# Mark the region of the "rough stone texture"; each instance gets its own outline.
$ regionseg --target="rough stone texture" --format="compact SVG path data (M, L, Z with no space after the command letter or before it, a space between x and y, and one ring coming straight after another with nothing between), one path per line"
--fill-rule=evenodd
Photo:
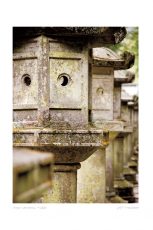
M80 168L80 164L69 164L57 165L56 163L54 170L55 172L53 178L53 187L45 194L43 196L41 200L44 203L76 203L76 199L77 181L77 168L78 170Z
M122 102L121 109L121 117L122 121L126 122L125 123L125 126L130 126L131 120L130 119L130 115L131 117L130 111L128 107L126 102Z
M92 86L92 100L91 117L91 121L93 122L107 120L113 120L113 91L114 81L113 74L113 70L114 69L105 67L107 68L100 67L97 68L93 67Z
M92 102L91 107L91 121L96 122L94 121L120 119L121 95L121 83L126 82L132 81L134 77L132 73L128 72L126 74L121 72L115 71L116 78L114 78L114 74L114 70L119 69L126 69L131 67L134 63L134 55L130 53L121 57L111 50L107 48L101 47L103 48L93 48L93 68L92 83L91 98ZM116 83L114 89L114 79Z
M71 127L76 122L81 125L88 123L88 82L88 53L87 46L83 44L69 44L61 43L55 40L42 36L33 39L27 40L25 44L22 39L20 42L14 44L14 86L13 99L15 115L14 116L14 121L22 124L27 121L37 121L39 125L50 124L57 122L56 115L57 114L59 124L60 123L70 123ZM71 112L74 118L77 116L78 119L70 119L69 118ZM26 81L27 77L30 81L29 86ZM59 114L55 113L57 109L59 109Z
M93 51L93 58L94 56L93 62L94 66L101 67L113 67L114 70L123 70L131 68L133 66L135 58L134 54L131 53L126 51L120 56L115 53L111 50L107 48L101 47L103 48L94 48Z
M128 138L127 141L128 141L127 146L128 144L128 151L127 160L129 161L131 157L133 149L132 148L132 137L131 133L130 133L127 138Z
M115 87L114 86L114 90L113 105L113 119L116 120L120 120L121 118L121 87L119 86Z
M123 171L123 138L121 137L117 137L114 141L114 166L115 170L114 171L114 175L115 179L123 179L123 173L122 175Z
M14 148L13 151L13 202L16 203L21 203L30 202L34 201L39 198L44 191L47 191L47 189L51 188L52 184L53 159L53 155L44 152L43 154L37 152L33 150L30 150L26 148Z
M98 41L104 41L103 35L106 36L105 31L109 33L107 28L99 31L96 29L82 30L76 30L71 31L70 29L62 30L57 28L56 32L54 35L49 28L35 28L32 32L30 28L14 28L13 58L14 62L13 73L14 90L13 95L14 119L13 142L14 146L19 147L29 147L29 149L34 149L41 152L47 151L55 154L55 163L77 163L84 160L100 147L105 146L108 141L101 128L90 129L89 125L89 79L91 82L91 54L88 49L97 42L96 38L99 36ZM75 202L76 190L76 172L71 173L66 170L63 175L60 168L55 171L54 189L52 190L53 201L50 195L46 199L50 202ZM119 32L117 28L108 34L114 36L106 43L117 39L114 33ZM65 183L69 189L64 193ZM76 38L75 35L81 36L81 39ZM89 35L94 36L91 40ZM70 35L70 39L66 38Z
M102 150L98 150L91 156L85 161L81 163L81 168L78 172L78 183L77 198L77 202L80 203L104 203L105 201L105 176L105 149L100 149Z
M115 195L114 186L114 167L113 152L113 140L108 146L106 149L106 196L109 197L113 197L111 196Z
M123 154L124 160L123 158L124 162L124 167L127 168L128 164L128 159L129 161L128 157L129 159L129 151L128 138L128 134L124 139L124 144L123 142L124 148L123 146L124 150L123 148L124 156Z
M43 202L76 202L76 168L74 164L88 158L88 164L92 166L92 172L96 180L100 187L94 188L95 184L94 180L86 167L82 169L88 172L84 176L85 181L91 181L91 186L87 195L84 199L86 193L82 192L83 200L92 200L92 202L104 202L105 198L105 156L104 152L95 154L89 158L88 157L100 147L104 147L109 143L103 132L102 126L97 127L94 132L87 128L89 121L113 120L113 70L121 68L130 68L133 64L134 60L134 56L126 51L117 61L114 56L111 61L106 58L110 52L105 52L105 60L96 59L94 63L96 71L99 68L103 69L102 77L96 80L94 85L91 78L92 70L92 53L89 48L98 46L102 44L119 43L125 35L125 28L93 27L72 27L46 28L48 27L28 28L14 28L14 86L14 146L26 146L35 148L35 150L53 152L55 155L55 162L63 164L56 165L53 189L42 197ZM104 110L103 114L98 112L99 109ZM119 125L114 123L113 130ZM93 109L97 110L93 117ZM95 89L95 92L92 98L92 93ZM78 131L81 126L82 132ZM97 89L100 82L100 88ZM97 161L99 165L97 169ZM64 164L69 163L69 165Z
M121 84L123 83L132 82L134 80L135 76L132 72L123 70L119 71L118 69L118 71L114 71L114 100L113 106L114 110L114 119L121 119Z
M134 114L133 119L134 130L133 135L133 148L135 144L136 145L137 145L139 141L139 121L138 108L134 108L133 114L134 112L133 116Z
M42 151L46 151L54 153L55 157L55 162L62 163L73 163L79 162L84 160L88 157L101 146L105 146L108 142L108 136L103 134L103 132L99 130L100 131L89 129L91 130L60 130L44 129L40 131L39 129L17 129L15 130L14 131L13 140L14 146L24 146Z
M124 176L123 172L124 173L123 169L124 163L123 155L124 151L123 145L124 141L124 139L123 137L119 137L114 140L114 180L114 187L116 191L116 194L120 196L124 199L129 201L130 202L133 196L133 187L134 185L130 182L126 180L125 180Z
M106 61L106 63L110 61L111 62L115 62L122 61L121 57L113 51L110 49L105 47L102 47L98 48L94 48L93 51L93 63L96 60L101 60L102 65L104 61L104 64Z
M91 117L90 115L91 122L94 122L95 126L101 128L110 132L109 136L109 140L112 141L117 135L117 133L123 131L123 122L116 120L121 118L121 84L114 87L114 69L122 69L126 61L126 69L128 60L123 60L124 58L120 57L109 49L105 48L94 48L93 51L93 69L91 89ZM103 187L105 187L104 184L106 184L106 190L102 190L104 194L101 193L101 198L97 191L97 186L94 190L94 186L92 186L92 181L97 181L97 177L98 179L96 168L98 164L99 159L99 155L95 153L85 162L82 164L82 168L79 170L78 185L78 191L79 189L78 197L78 201L82 202L86 202L88 200L93 200L96 202L104 202L103 197L104 199L106 191L108 196L115 196L115 192L113 187L114 183L114 170L113 157L114 151L110 153L109 148L105 153L109 155L104 156L103 160L100 160L102 164L101 169L106 167L106 178L101 178L101 182L97 183L102 187L101 183L103 183ZM88 175L88 171L92 167L93 176L90 180L90 191L86 195L83 191L83 183L87 184L87 182L91 176ZM124 159L119 159L120 174L123 174L123 168L122 164ZM134 60L134 55L129 56L127 57L132 57L133 62ZM119 154L118 157L124 157ZM121 201L125 202L121 199L116 199ZM95 194L95 198L93 198L93 194ZM130 58L129 59L129 66L130 64ZM104 166L105 162L107 166ZM115 203L115 197L113 201ZM105 156L106 158L106 163L105 161Z
M118 84L120 85L124 83L131 83L135 78L135 74L133 72L125 70L118 70L114 72L114 80L116 85Z
M54 37L62 39L64 41L77 39L79 36L82 40L90 42L90 45L93 47L101 46L104 44L113 44L118 43L122 41L126 35L126 31L125 27L14 27L13 30L13 35L14 39L17 39L22 37L26 38L35 37L43 34L50 37Z

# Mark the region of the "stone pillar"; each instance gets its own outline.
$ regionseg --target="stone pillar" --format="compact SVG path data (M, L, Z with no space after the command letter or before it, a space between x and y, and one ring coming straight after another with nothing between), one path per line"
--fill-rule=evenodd
M133 190L133 184L125 180L123 173L123 163L124 165L123 156L123 143L124 139L123 136L118 136L114 141L114 176L115 182L114 180L114 185L117 195L121 196L124 199L130 201L128 202L132 202Z
M133 107L132 112L132 121L133 129L131 145L132 145L131 148L132 148L130 161L129 162L129 167L133 169L136 173L138 169L138 112L137 107L136 109L134 105Z
M113 140L106 149L106 203L127 203L127 201L116 195L115 189L114 186L114 160L113 158L114 150L113 146L114 148Z
M132 151L132 134L134 133L131 133L127 134L124 138L124 143L123 143L124 145L123 149L124 161L124 175L125 179L132 182L133 183L137 182L136 181L136 172L129 167L129 162L131 157Z
M123 170L123 137L119 137L115 139L114 142L114 159L115 175L114 173L115 178L117 181L120 180L124 179L122 174Z
M138 125L139 127L138 120L138 107L135 107L134 110L134 125L135 129L134 138L134 143L137 144L138 144Z
M104 148L101 148L98 150L85 161L81 163L81 170L78 171L78 187L77 202L80 203L104 203L105 201L105 196L106 178L105 173L106 161L105 157L106 157Z
M132 133L129 133L127 136L127 142L128 150L127 155L128 153L127 157L127 161L129 161L131 157L132 153Z
M114 167L113 154L113 143L112 141L106 149L106 195L108 198L114 195L115 194L114 187L114 169L113 171Z
M124 151L123 149L124 153L124 167L128 167L128 151L129 153L128 149L129 151L128 140L128 134L124 139Z
M76 203L77 193L77 171L80 167L80 163L72 164L56 164L54 168L53 187L53 188L48 191L42 198L42 202L45 203Z

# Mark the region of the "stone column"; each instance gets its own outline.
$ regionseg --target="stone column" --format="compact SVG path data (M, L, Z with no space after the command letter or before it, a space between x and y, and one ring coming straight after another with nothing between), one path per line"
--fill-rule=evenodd
M135 129L134 138L134 143L137 144L138 144L138 125L139 127L138 120L138 107L135 107L134 110L134 125Z
M114 161L115 173L114 177L115 176L116 181L121 180L125 179L124 178L122 174L123 170L123 137L119 137L115 139L114 142Z
M128 148L127 155L127 161L129 161L131 157L132 153L132 133L129 133L127 136L127 144Z
M48 191L42 198L42 202L45 203L76 203L77 193L77 170L81 167L79 162L75 164L71 163L73 164L56 164L54 167L53 186L53 188Z
M106 195L108 198L114 195L115 195L114 186L114 169L113 171L114 167L113 154L113 144L112 141L106 149Z
M131 133L127 134L124 138L124 144L123 142L124 146L123 148L124 162L124 175L125 179L132 182L133 183L135 183L136 179L136 172L129 167L129 162L131 157L132 151L132 134L134 133Z
M123 173L123 163L124 165L123 156L123 146L124 136L118 136L114 141L114 176L115 182L114 180L114 185L117 195L121 196L122 198L131 202L133 194L133 184L125 180Z
M114 148L113 140L106 149L106 203L127 203L127 201L116 195L115 189L114 186L114 162L113 155L114 151L113 146Z
M138 169L138 114L137 107L136 109L134 105L133 107L132 114L132 121L133 129L131 145L132 145L131 148L132 148L130 161L129 162L129 167L133 169L136 173Z
M101 148L98 150L91 156L85 161L81 163L81 170L78 171L78 187L77 202L80 203L104 203L105 201L105 195L106 181L105 168L106 170L105 148Z

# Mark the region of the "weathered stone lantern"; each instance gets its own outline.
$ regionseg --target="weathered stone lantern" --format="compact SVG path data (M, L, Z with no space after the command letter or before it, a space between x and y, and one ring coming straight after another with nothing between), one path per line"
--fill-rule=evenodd
M107 131L111 132L110 139L111 141L119 132L123 131L123 122L114 118L118 108L120 114L120 108L116 107L116 109L114 112L114 70L130 68L134 61L134 56L127 52L121 57L108 48L94 48L93 51L93 69L91 90L90 97L90 121L97 127ZM108 174L109 172L109 178L113 175L111 170L107 168L106 162L107 154L105 154L105 150L106 146L104 148L95 152L92 156L82 163L82 167L78 174L78 202L94 202L101 203L105 202L105 198L106 190L112 198L114 196L113 177L107 181ZM112 153L109 153L112 155L108 157L109 167L112 167L111 163L113 158ZM120 197L120 201L124 202ZM121 88L120 93L121 95Z
M34 149L38 152L47 151L55 154L55 163L53 187L43 198L43 202L76 202L77 171L80 167L80 162L85 160L94 152L99 148L103 147L105 140L105 136L103 130L89 125L90 121L90 100L89 96L91 79L92 59L92 54L89 50L102 44L114 44L120 42L124 37L126 33L125 28L93 27L37 27L31 28L26 27L24 28L14 28L13 58L14 62L13 68L14 74L14 89L13 104L14 110L13 115L14 119L13 140L14 147L26 147Z
M117 188L121 186L122 187L126 185L126 187L131 186L128 182L124 180L123 173L123 153L124 147L123 138L125 135L125 124L121 117L121 87L123 83L131 82L134 78L134 74L128 71L123 70L119 70L114 72L114 89L113 112L114 120L121 120L124 127L123 130L121 130L114 135L114 138L107 148L106 161L107 169L106 173L107 179L106 178L107 188L107 197L108 201L115 203L124 203L128 202L126 201L119 196L116 194L118 194L115 189L117 186ZM132 59L132 54L131 56L131 61ZM115 183L114 181L115 178Z
M130 93L129 100L128 104L131 116L130 119L131 119L131 123L133 127L132 140L132 147L134 147L137 143L138 145L138 85L136 83L132 83L130 84L124 84L123 87L123 91Z
M135 149L138 145L138 138L137 140L138 134L138 123L136 122L137 116L135 112L136 111L137 111L138 105L137 86L136 84L124 84L123 86L122 101L124 102L122 102L124 110L127 103L127 108L125 108L129 110L129 117L130 123L132 127L132 130L127 137L127 143L126 145L127 147L125 163L126 163L126 167L124 171L125 176L130 178L130 175L127 173L131 171L132 172L128 166L131 164L132 168L136 169L137 167L137 152ZM125 92L128 92L131 91L131 95ZM136 158L136 162L132 160Z

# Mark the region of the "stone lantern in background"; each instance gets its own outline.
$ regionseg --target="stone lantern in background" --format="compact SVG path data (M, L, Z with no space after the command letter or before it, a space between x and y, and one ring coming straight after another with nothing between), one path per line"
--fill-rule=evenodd
M92 80L90 92L90 120L96 127L110 132L110 137L109 141L111 142L120 132L124 130L124 122L122 122L120 118L121 92L121 87L119 87L119 96L117 95L118 91L114 87L114 74L115 70L126 69L130 68L134 63L134 57L131 53L127 52L121 57L108 48L103 47L99 48L93 48L93 61ZM115 196L114 188L113 159L113 153L109 150L110 155L106 152L105 154L106 147L105 145L101 151L97 151L89 158L85 161L81 163L81 168L78 174L78 202L91 202L104 203L106 196L111 197L111 198ZM120 198L121 203L125 201Z
M124 174L128 179L133 181L134 182L137 180L135 179L138 163L137 165L138 157L138 117L135 111L139 110L138 109L138 99L137 84L124 84L122 88L122 107L123 105L122 111L123 109L123 116L125 108L128 109L129 113L128 121L129 120L132 127L132 133L131 131L125 140L128 143L125 143L126 148L125 155L125 165ZM136 170L131 170L129 166L132 166L130 167ZM128 118L124 116L126 119Z

